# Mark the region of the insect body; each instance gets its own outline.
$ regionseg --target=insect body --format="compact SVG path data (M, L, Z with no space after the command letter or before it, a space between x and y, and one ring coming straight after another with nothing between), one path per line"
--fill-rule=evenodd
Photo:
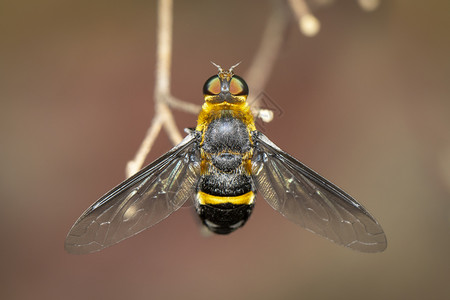
M196 209L203 222L211 231L221 234L227 234L242 226L248 218L254 206L255 192L255 186L252 180L251 160L253 152L253 143L251 137L251 133L256 130L250 110L247 102L248 88L244 80L237 76L233 76L232 70L224 71L220 69L219 74L207 80L204 87L205 103L199 116L196 131L202 133L202 140L200 144L201 158L200 177L196 195Z
M364 252L378 252L386 249L386 237L380 225L360 204L342 190L280 149L264 135L256 130L251 112L247 102L248 88L244 80L233 73L233 67L226 71L219 67L219 73L206 81L203 90L205 100L195 129L187 130L188 134L181 143L136 174L111 190L85 211L73 226L66 239L65 247L68 252L76 254L95 252L118 242L154 225L178 209L187 201L192 201L203 223L210 231L220 234L228 234L244 225L252 211L258 191L272 207L290 220L311 231L342 245Z

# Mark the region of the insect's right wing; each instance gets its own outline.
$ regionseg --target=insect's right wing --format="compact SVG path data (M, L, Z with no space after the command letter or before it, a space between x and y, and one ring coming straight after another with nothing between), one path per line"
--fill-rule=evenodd
M254 181L258 190L272 207L290 220L311 231L344 246L363 252L377 252L382 251L387 247L386 238L382 228L364 207L338 187L280 149L261 133L255 132L253 139L255 146L252 163L252 170Z
M117 243L150 227L162 220L179 208L190 198L194 195L199 173L199 154L195 132L191 131L187 137L178 145L136 174L115 187L87 209L72 227L65 241L65 250L73 254L82 254L94 252Z

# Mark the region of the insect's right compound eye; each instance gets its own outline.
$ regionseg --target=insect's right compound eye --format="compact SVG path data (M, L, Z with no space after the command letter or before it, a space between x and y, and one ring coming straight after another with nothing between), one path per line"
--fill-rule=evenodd
M249 90L246 82L240 77L236 75L235 75L231 78L230 83L230 93L235 96L248 96L249 92Z
M206 95L218 95L221 91L221 82L219 76L215 75L211 77L205 82L205 83L203 87L203 94Z

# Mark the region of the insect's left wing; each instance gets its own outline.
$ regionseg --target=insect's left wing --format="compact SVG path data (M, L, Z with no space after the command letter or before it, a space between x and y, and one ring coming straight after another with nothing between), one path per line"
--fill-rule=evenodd
M252 173L257 190L273 208L290 220L311 231L344 246L363 252L381 252L387 247L386 238L382 228L363 206L338 187L280 149L261 133L255 132L252 139L255 144L252 162Z
M156 224L181 207L186 201L194 195L199 169L199 155L196 145L196 137L194 131L190 133L180 144L133 176L123 182L102 197L84 212L71 229L65 241L65 248L69 253L78 254L91 253L112 245L136 234Z

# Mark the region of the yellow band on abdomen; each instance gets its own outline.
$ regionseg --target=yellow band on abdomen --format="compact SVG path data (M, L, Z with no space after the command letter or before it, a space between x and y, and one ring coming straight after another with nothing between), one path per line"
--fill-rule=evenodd
M197 194L197 198L200 204L204 205L211 204L209 205L219 204L230 203L236 205L242 204L246 204L248 205L253 203L255 197L255 193L251 191L245 194L237 196L216 196L205 193L201 191L200 190Z

